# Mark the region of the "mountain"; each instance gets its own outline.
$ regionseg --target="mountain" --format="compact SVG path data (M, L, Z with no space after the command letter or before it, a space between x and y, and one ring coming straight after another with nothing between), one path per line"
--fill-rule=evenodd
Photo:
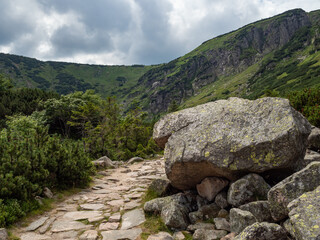
M138 95L135 99L151 112L157 114L166 111L171 103L175 102L182 108L194 106L203 103L232 96L239 96L252 99L256 98L271 90L285 96L289 91L314 86L320 86L320 11L315 11L308 13L300 9L294 9L279 15L250 24L232 32L217 37L205 42L189 53L168 63L153 68L144 74L139 80L137 85L133 87Z
M76 91L84 91L88 89L94 89L103 96L117 96L120 100L122 96L126 96L128 90L137 83L138 79L154 66L135 65L129 66L109 66L82 64L59 62L54 62L50 61L46 62L40 61L36 59L20 56L0 53L0 73L10 77L13 81L14 85L18 87L22 87L37 88L56 91L61 94L67 94Z
M126 66L108 66L53 62L44 62L29 58L5 54L0 54L0 72L10 76L14 80L15 86L35 87L54 90L60 93L64 94L77 90L93 89L105 96L115 95L127 107L138 104L153 114L160 114L167 111L169 105L176 104L183 108L193 106L210 101L236 96L253 99L266 94L285 96L292 90L298 90L308 87L320 87L320 10L307 13L301 9L294 9L273 17L252 23L232 32L217 37L205 42L189 53L168 63L155 66L144 66L140 65Z

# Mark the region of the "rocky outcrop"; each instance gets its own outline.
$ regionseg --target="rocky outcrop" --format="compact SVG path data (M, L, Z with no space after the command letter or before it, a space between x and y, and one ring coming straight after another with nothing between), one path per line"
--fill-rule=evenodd
M270 206L271 215L275 221L279 221L287 217L289 212L287 207L290 202L297 198L301 195L308 191L312 191L320 185L320 162L312 162L305 168L300 171L295 173L282 181L276 185L272 187L268 194L268 199Z
M294 200L288 205L290 221L291 226L293 231L291 231L294 237L298 240L309 240L320 239L320 186L313 191L305 193L298 198Z
M292 108L287 100L279 98L264 98L253 101L237 98L230 98L226 100L221 100L201 105L166 115L157 122L154 128L153 136L158 145L165 148L166 173L173 186L181 190L189 189L200 183L205 177L213 176L226 178L232 180L246 172L252 172L259 173L276 169L280 169L284 172L293 170L303 159L305 153L306 141L312 127L303 116Z

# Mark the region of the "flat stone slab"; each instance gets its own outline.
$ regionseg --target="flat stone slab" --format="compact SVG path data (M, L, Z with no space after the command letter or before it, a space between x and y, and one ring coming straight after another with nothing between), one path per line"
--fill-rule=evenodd
M68 220L62 219L64 220L56 220L52 225L52 227L51 232L55 233L60 232L64 232L74 230L85 230L91 227L93 225L86 225L83 223L76 221Z
M100 210L104 208L106 206L103 204L81 204L80 207L85 210Z
M106 231L113 230L117 230L119 226L119 222L108 222L106 223L101 223L99 227L99 231Z
M90 221L89 219L93 219L101 217L103 217L103 212L99 211L77 211L73 212L67 212L63 217L64 219L68 219L76 221L76 220L80 220L87 219Z
M23 240L51 240L51 237L47 236L34 233L26 233L22 235L21 235L20 239Z
M94 230L88 230L84 232L79 238L79 240L96 240L98 237L98 232Z
M117 207L120 207L124 205L124 200L120 199L119 200L115 200L109 201L105 204Z
M123 230L117 230L105 231L101 232L101 234L103 238L102 240L118 240L122 239L135 240L139 237L142 232L143 231L139 228L133 228L135 229Z
M121 214L120 213L116 213L112 215L111 215L108 220L110 222L120 222L121 216Z
M41 217L41 218L31 223L25 230L26 231L33 231L37 229L45 223L49 218L50 217Z
M134 210L127 212L122 216L122 223L121 230L125 230L130 229L139 225L144 222L145 222L146 219L145 218L144 211L141 209L134 209Z

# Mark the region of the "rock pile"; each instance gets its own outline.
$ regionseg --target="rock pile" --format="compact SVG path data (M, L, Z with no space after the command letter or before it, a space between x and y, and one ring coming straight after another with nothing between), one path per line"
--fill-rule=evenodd
M144 210L160 215L166 225L176 231L184 230L189 231L193 234L193 239L209 240L220 239L224 240L231 239L241 240L320 239L320 172L319 149L317 140L320 135L319 129L313 128L310 136L311 126L303 116L292 108L287 100L278 98L265 98L252 101L236 98L231 98L184 110L164 116L154 127L154 138L160 147L165 148L165 171L173 187L181 190L180 193L152 200L144 205ZM305 156L307 146L313 150L308 152ZM203 223L208 220L213 223Z

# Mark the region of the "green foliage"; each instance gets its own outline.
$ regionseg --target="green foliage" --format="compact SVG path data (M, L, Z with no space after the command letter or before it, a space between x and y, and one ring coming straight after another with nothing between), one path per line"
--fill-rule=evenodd
M84 150L81 143L70 140L63 140L58 135L50 136L48 133L48 127L44 125L45 120L44 113L36 112L29 116L11 116L7 122L8 127L0 132L0 200L0 225L10 224L18 218L24 215L26 211L34 210L34 204L31 204L35 196L40 195L44 187L58 187L56 188L71 187L87 184L93 171L92 163L88 155Z
M167 112L169 113L174 112L178 110L179 106L175 100L172 100L168 107L168 111Z
M288 97L292 106L298 111L302 113L308 120L310 123L317 127L320 127L320 88L312 88L308 89L305 89L300 91L296 91L289 94Z

